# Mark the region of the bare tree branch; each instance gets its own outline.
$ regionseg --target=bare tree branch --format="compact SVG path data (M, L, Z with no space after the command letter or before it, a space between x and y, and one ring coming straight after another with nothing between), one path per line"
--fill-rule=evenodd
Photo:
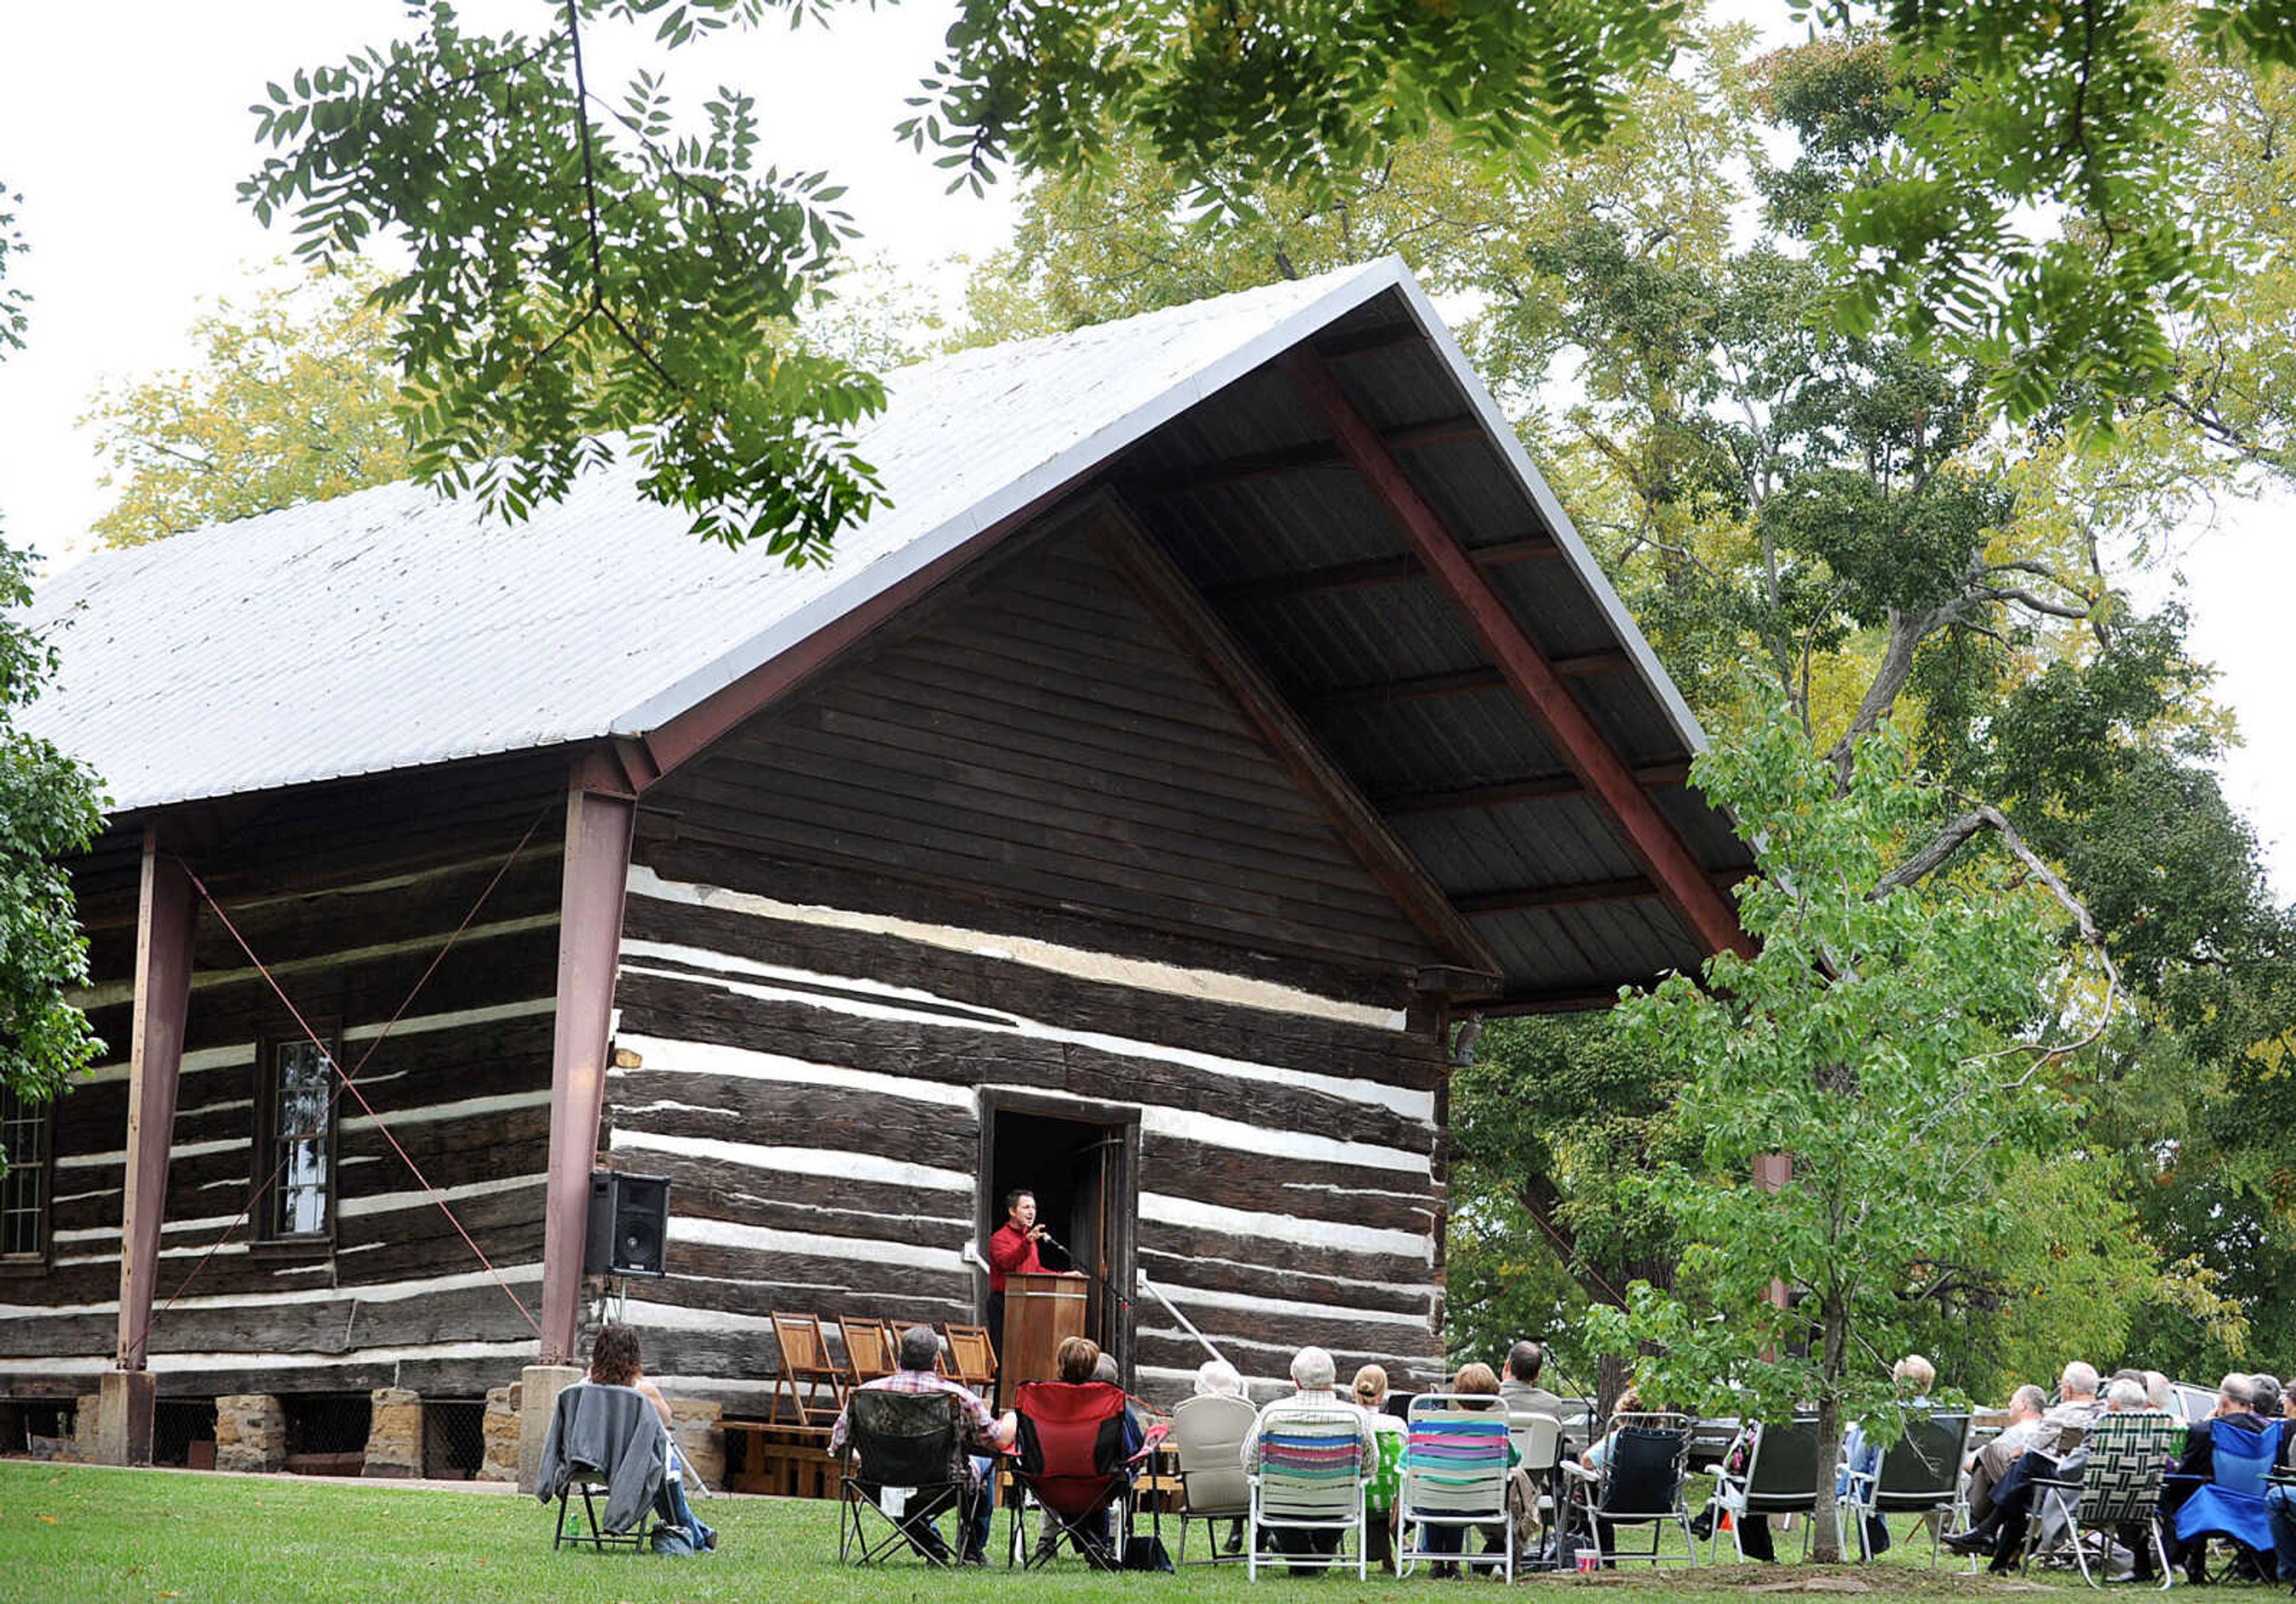
M2102 932L2085 904L2058 872L2034 851L2004 813L1990 804L1980 804L1952 819L1927 845L1880 880L1868 896L1874 900L1925 879L1948 862L1977 834L1989 829L1998 836L2005 847L2072 917L2081 942L2093 951L2107 978L2107 992L2095 1028L2081 1040L2048 1048L2028 1043L2015 1050L2038 1052L2036 1067L2079 1051L2099 1040L2111 1023L2122 986L2121 977Z

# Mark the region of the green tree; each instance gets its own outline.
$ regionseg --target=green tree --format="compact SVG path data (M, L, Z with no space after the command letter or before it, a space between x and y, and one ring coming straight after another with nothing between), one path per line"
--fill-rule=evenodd
M298 256L321 265L361 254L380 236L396 235L411 259L373 298L390 315L417 477L512 517L562 495L578 471L628 442L648 496L692 512L696 534L734 543L755 537L795 562L822 558L832 536L881 500L873 471L853 449L850 428L882 405L874 378L775 336L818 294L851 227L824 176L761 166L756 102L732 89L708 98L687 132L657 73L642 70L613 101L592 92L582 52L583 29L609 20L654 25L665 49L729 25L816 11L810 0L568 0L545 32L475 36L444 1L415 8L420 32L334 65L296 73L255 108L259 138L277 151L241 189L260 220L295 217Z
M2267 1098L2249 1048L2270 1037L2268 966L2226 962L2284 928L2207 764L2223 731L2175 618L2137 618L2111 590L2104 551L2165 515L2213 472L2168 417L2078 451L2054 423L2008 431L1988 423L1981 375L1896 337L1846 337L1808 314L1832 292L1804 238L1850 169L1891 137L1894 58L1878 41L1792 52L1746 65L1723 31L1674 78L1637 85L1610 141L1521 186L1465 161L1440 137L1404 146L1357 192L1323 203L1287 192L1217 234L1192 226L1169 170L1123 141L1100 188L1057 178L1034 186L1013 255L976 286L992 330L1088 321L1324 266L1360 249L1400 249L1435 289L1472 292L1479 309L1462 338L1519 419L1578 523L1707 724L1727 739L1763 702L1744 694L1750 662L1841 769L1860 732L1894 716L1937 782L1931 821L1959 851L1997 852L1972 832L2019 829L2093 905L2098 939L2127 966L2139 1011L2082 1058L2086 1110L2070 1158L2037 1158L2014 1184L2052 1199L2082 1187L2097 1228L2050 1263L2005 1251L1938 1289L1948 1372L1971 1388L2017 1379L2033 1354L2141 1333L2161 1351L2215 1353L2243 1322L2272 1319L2269 1278L2240 1256L2247 1229L2210 1240L2206 1204L2177 1202L2202 1176L2240 1221L2271 1221L2270 1165L2224 1143L2256 1127L2230 1107ZM1667 1259L1664 1212L1640 1207L1633 1240L1617 1232L1617 1178L1667 1135L1669 1086L1595 1024L1495 1022L1454 1083L1455 1169L1448 1311L1454 1350L1488 1354ZM1732 166L1753 175L1767 230L1734 241ZM2178 1015L2218 1022L2206 1043L2183 1036L2159 1011L2166 995L2217 996ZM1767 160L1766 118L1791 137L1792 160Z
M1601 1346L1640 1359L1647 1392L1698 1407L1775 1420L1815 1404L1821 1464L1833 1464L1849 1419L1894 1425L1887 1356L1931 1346L1939 1330L1933 1283L2019 1240L2044 1245L2077 1225L2011 1188L2021 1152L2048 1150L2063 1132L2062 1098L2046 1071L2056 1054L2030 1038L2056 952L2032 896L1995 863L1910 884L1894 868L1933 806L1910 776L1903 745L1887 727L1865 740L1847 791L1792 717L1780 713L1699 762L1699 782L1738 814L1764 871L1741 892L1742 918L1763 948L1751 961L1724 953L1708 963L1704 988L1678 975L1620 1008L1624 1038L1676 1081L1687 1158L1660 1160L1641 1183L1675 1219L1682 1246L1671 1292L1636 1282L1627 1313L1598 1308L1589 1316ZM1839 1559L1830 1478L1823 1478L1813 1548L1821 1561ZM1773 1191L1753 1181L1756 1159L1777 1152L1792 1156L1792 1183Z
M101 825L98 782L91 773L17 724L18 710L37 698L56 665L54 646L13 620L29 599L33 555L0 543L0 1087L35 1101L57 1094L104 1049L68 994L88 982L87 944L78 924L72 887L59 861L87 846ZM14 209L19 200L0 184L0 356L22 347L29 299L4 280L10 260L25 248Z
M827 16L833 0L562 0L542 33L472 37L445 0L432 0L414 37L271 86L258 127L278 151L242 189L260 217L294 214L305 254L329 259L396 233L414 262L382 294L406 312L397 354L416 405L418 471L513 515L562 489L610 430L629 432L649 495L694 512L696 531L813 558L880 493L847 431L882 401L875 381L835 359L758 340L761 326L793 316L820 287L849 227L822 176L760 168L754 104L730 89L704 103L699 132L681 135L658 73L644 70L612 105L589 90L581 35L603 22L650 25L666 51L724 28ZM2090 0L2077 8L1893 4L1877 9L1898 73L1867 119L1888 131L1884 149L1837 163L1841 182L1816 231L1841 282L1824 310L1848 333L1871 334L1885 315L1917 339L1946 338L1979 358L1994 397L2020 419L2064 406L2090 420L2171 384L2170 322L2205 305L2215 257L2187 171L2197 124L2165 90L2179 44L2269 70L2296 60L2291 0ZM1137 138L1210 227L1252 217L1270 194L1351 195L1402 146L1438 132L1488 171L1596 149L1626 126L1625 101L1682 45L1683 0L1606 6L1356 4L1210 8L1157 0L967 0L902 132L977 188L1010 163L1030 174L1095 176L1123 138ZM1810 17L1853 45L1869 31L1866 8L1827 0Z
M381 276L371 271L311 277L283 292L262 292L249 308L220 300L193 326L204 355L199 366L110 386L94 398L84 423L93 426L117 502L93 527L105 544L122 547L403 479L411 473L409 446L397 411L400 388L390 357L390 325L367 301Z

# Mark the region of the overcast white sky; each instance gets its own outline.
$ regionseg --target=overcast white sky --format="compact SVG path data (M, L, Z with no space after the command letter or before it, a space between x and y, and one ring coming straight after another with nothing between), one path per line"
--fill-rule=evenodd
M100 382L186 361L186 331L204 299L246 290L245 268L285 253L286 241L255 225L233 190L257 161L248 110L269 79L345 55L405 26L398 0L114 0L96 12L25 0L0 0L0 183L22 193L21 223L32 248L10 276L35 297L29 348L0 365L0 512L7 538L63 561L86 548L86 528L106 505L89 437L75 422ZM726 82L758 95L768 147L783 165L828 168L842 181L870 248L919 273L953 253L984 254L1010 230L1009 191L984 200L943 195L944 175L891 138L904 95L931 64L952 7L939 0L840 12L834 28L728 37L671 59L669 86L687 100ZM2218 527L2174 542L2199 653L2220 668L2219 694L2237 709L2247 743L2227 764L2228 789L2264 836L2281 896L2296 897L2296 633L2286 621L2287 598L2296 591L2296 504L2284 497L2267 505L2225 507ZM540 0L465 0L470 25L534 29ZM593 51L593 84L619 86L612 45L601 37ZM2139 585L2149 599L2169 592L2179 576L2164 569ZM1733 12L1784 11L1762 0L1740 0Z

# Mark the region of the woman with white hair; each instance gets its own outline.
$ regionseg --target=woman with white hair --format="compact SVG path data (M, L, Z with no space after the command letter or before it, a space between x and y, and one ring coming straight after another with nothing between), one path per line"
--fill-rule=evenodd
M1193 1393L1196 1396L1217 1395L1243 1396L1244 1393L1242 1379L1234 1367L1224 1359L1213 1358L1205 1361L1199 1368L1193 1381Z

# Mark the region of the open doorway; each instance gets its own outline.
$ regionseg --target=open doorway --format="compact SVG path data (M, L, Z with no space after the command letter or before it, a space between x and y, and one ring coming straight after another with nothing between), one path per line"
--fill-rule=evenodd
M1041 1252L1047 1269L1080 1271L1089 1284L1086 1331L1103 1350L1116 1354L1128 1387L1133 1376L1132 1320L1139 1135L1139 1109L1044 1097L1022 1092L983 1089L978 1215L980 1241L1005 1219L1002 1199L1010 1190L1025 1187L1037 1196L1037 1217L1061 1246Z

